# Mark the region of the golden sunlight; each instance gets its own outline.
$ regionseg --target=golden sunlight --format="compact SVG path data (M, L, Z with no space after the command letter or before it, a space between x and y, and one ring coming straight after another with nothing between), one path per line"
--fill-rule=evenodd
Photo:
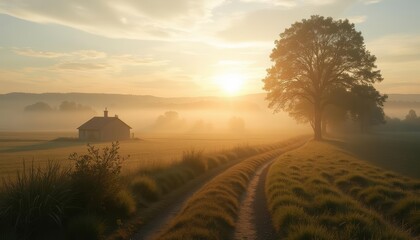
M215 81L224 92L228 95L237 95L240 91L245 81L245 77L242 75L238 73L228 73L230 74L226 74L220 75L215 77Z

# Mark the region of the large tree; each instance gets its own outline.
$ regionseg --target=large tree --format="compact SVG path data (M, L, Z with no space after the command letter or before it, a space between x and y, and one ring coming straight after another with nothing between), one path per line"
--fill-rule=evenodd
M366 50L363 37L348 20L334 20L330 17L312 16L311 18L297 22L280 34L280 39L275 41L275 47L270 56L273 66L267 70L267 75L264 80L264 89L268 91L266 99L270 101L269 106L276 112L282 110L295 113L296 107L301 105L303 101L308 102L313 110L313 122L314 138L318 140L322 139L322 120L325 107L331 103L328 98L332 90L338 88L344 88L349 90L356 85L369 85L382 80L380 72L375 66L376 57Z

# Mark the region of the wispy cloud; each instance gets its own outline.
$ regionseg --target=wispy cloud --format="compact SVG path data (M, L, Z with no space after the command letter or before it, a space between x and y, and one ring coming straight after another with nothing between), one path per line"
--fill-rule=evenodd
M118 70L125 66L160 66L165 65L169 62L165 60L157 60L151 57L144 57L128 54L116 55L108 54L104 52L93 50L84 50L65 52L41 51L28 48L12 48L13 52L19 55L28 57L53 59L58 62L53 67L57 69L80 70L84 71L89 70L107 69L112 68Z
M246 12L241 15L231 19L227 19L228 23L226 23L227 27L217 32L218 37L228 42L269 42L272 44L273 41L278 38L278 34L295 22L315 14L327 16L331 16L335 18L341 18L346 9L354 4L358 3L359 0L337 1L339 0L305 0L301 1L297 0L284 1L293 8L289 9L282 7L271 6ZM361 22L367 18L366 17L359 16L353 20ZM248 1L262 1L272 5L275 1L255 0L245 0ZM252 32L248 30L252 28Z
M363 3L367 5L374 4L381 2L383 0L361 0Z
M63 63L60 63L55 66L56 68L60 69L71 70L80 71L84 71L99 70L106 69L110 67L111 66L107 64L95 63L89 63L71 62L67 62Z
M325 5L330 4L336 2L336 0L240 0L244 2L263 3L278 6L279 6L290 8L305 5Z
M29 57L44 58L57 58L69 56L67 53L56 52L48 51L37 51L32 49L26 48L22 49L20 48L14 48L13 50L16 54Z
M219 66L243 66L250 65L254 63L253 61L236 60L221 60L216 64Z
M97 0L81 1L67 1L45 0L41 1L25 0L9 1L11 0L0 0L0 13L7 14L12 16L30 21L41 23L52 23L66 26L99 35L115 38L148 39L187 39L191 37L193 31L200 27L201 24L208 22L214 8L221 4L226 0L173 0L169 1L165 0L132 0L110 1Z
M367 20L367 16L363 16L365 15L361 16L351 16L347 18L351 23L359 24L365 22Z
M139 87L143 88L152 89L168 89L170 90L184 88L191 89L195 89L200 87L193 81L180 80L176 80L160 79L156 79L158 80L147 81L137 82L139 81L133 82L133 83Z

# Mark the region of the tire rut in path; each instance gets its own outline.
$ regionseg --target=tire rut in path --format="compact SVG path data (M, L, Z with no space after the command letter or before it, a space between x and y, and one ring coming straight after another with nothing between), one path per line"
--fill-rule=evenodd
M242 202L238 217L238 219L233 237L236 240L265 240L276 239L276 232L272 224L271 215L268 210L266 197L264 189L265 189L265 185L266 177L269 167L277 158L276 158L268 162L258 169L248 185L246 193Z

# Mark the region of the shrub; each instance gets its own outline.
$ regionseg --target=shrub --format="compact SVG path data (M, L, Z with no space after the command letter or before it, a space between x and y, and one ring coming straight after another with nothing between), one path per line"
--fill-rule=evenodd
M4 180L3 191L0 202L0 226L13 231L21 238L30 238L36 235L42 234L52 229L61 227L66 214L71 207L72 193L69 178L69 170L60 168L58 162L49 162L45 170L38 167L37 168L32 164L28 170L23 162L23 171L18 173L16 179Z
M88 153L81 155L73 153L69 156L69 160L75 161L75 171L71 174L73 187L77 192L77 199L80 208L97 212L104 212L105 210L106 201L119 192L121 188L119 178L122 163L126 159L119 156L119 143L114 141L110 147L105 147L101 151L97 148L88 144L87 147Z
M92 215L81 215L74 218L68 223L67 232L68 239L89 240L100 240L105 230L105 226L103 222L96 216Z
M131 216L136 210L136 203L131 194L131 193L126 190L120 190L117 194L113 195L110 199L107 199L106 204L106 209L107 209L111 210L107 213L111 215L115 218L118 218Z
M205 162L203 158L203 150L199 150L191 149L191 150L183 152L182 160L182 164L183 163L189 166L196 171L201 173L206 171L207 169L207 167Z
M143 176L139 176L134 179L131 185L131 187L134 193L145 199L149 201L155 201L159 198L160 194L160 192L155 180L148 176L144 175Z

